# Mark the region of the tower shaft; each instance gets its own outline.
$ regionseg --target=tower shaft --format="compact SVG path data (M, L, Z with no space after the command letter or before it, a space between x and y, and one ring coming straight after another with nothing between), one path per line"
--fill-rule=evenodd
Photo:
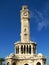
M28 43L30 40L30 29L29 26L30 28L29 24L30 20L29 22L30 18L30 14L28 9L27 6L23 6L21 12L21 42L23 42Z

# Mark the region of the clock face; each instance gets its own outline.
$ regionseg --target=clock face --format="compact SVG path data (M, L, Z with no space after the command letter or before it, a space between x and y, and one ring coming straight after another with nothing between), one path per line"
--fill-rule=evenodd
M27 16L27 12L24 12L24 15Z

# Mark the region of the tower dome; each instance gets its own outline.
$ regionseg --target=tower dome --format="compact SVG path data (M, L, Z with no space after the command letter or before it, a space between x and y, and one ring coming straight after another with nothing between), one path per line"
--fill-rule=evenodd
M38 56L43 56L43 54L41 53L39 53Z

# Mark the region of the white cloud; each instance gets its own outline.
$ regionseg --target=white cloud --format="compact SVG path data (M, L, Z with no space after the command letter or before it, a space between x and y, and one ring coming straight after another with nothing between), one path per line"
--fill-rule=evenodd
M35 9L32 13L31 11L31 18L36 20L33 22L36 22L38 26L37 27L38 31L40 31L45 28L45 30L48 26L49 28L49 19L47 11L45 12L47 13L42 13L36 10Z
M31 12L31 19L34 19L34 22L36 22L38 26L37 25L39 31L40 30L44 27L43 26L42 23L41 23L43 19L43 17L42 13L38 12L40 11L34 10L35 11Z
M33 9L33 13L31 10L31 17L29 18L35 19L35 22L38 22L43 19L43 17L42 13L38 12L40 11L34 10Z
M47 29L45 28L49 27L49 20L46 19L45 21L45 17L43 20L44 21L39 22L38 25L38 29L40 32L43 28Z

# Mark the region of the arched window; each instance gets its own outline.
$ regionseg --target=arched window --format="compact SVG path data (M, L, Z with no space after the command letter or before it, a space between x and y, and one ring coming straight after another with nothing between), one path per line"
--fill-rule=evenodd
M34 45L33 50L34 55L36 53L36 49Z
M41 63L39 62L35 65L41 65Z
M31 55L31 44L29 47L29 52Z
M25 44L24 46L24 54L25 52Z
M18 47L18 54L19 52L19 45Z
M27 46L27 54L28 52L28 44Z
M23 53L23 45L21 45L21 53Z
M10 65L9 61L7 64L8 65Z
M29 64L25 64L23 65L27 65Z
M12 65L16 65L15 61Z
M17 45L16 47L16 54L17 52Z

